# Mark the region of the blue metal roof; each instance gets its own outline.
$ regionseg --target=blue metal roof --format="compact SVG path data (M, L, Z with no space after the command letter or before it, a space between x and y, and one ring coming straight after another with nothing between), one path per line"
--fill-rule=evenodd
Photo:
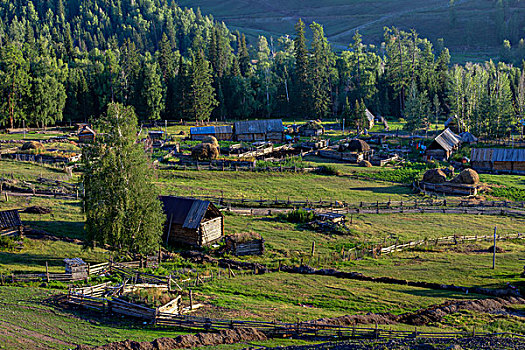
M213 126L206 126L204 127L191 127L190 130L190 134L194 135L198 135L215 134L215 127Z

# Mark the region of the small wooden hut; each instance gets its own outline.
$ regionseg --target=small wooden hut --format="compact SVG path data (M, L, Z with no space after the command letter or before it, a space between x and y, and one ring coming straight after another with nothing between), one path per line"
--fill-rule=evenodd
M210 202L192 198L169 196L160 196L167 219L164 241L169 244L174 242L183 243L195 246L207 246L221 239L224 233L224 218L222 213Z
M425 154L428 160L433 159L442 160L446 160L451 156L454 151L458 149L461 142L461 138L450 130L451 129L447 128L435 138L431 144L427 148Z
M65 266L65 270L66 274L71 274L73 280L83 280L89 277L88 265L80 258L66 258L64 260Z
M260 234L256 233L241 233L239 234L229 235L225 237L226 251L231 253L237 256L250 255L262 255L264 252L264 240Z
M271 119L267 120L251 120L235 122L234 127L235 136L238 141L245 141L249 142L260 141L270 141L276 143L280 143L285 139L284 132L284 127L281 119Z
M365 111L368 122L367 129L372 129L374 127L375 123L375 117L367 108L366 111Z
M4 211L0 211L0 236L9 235L15 235L17 234L21 236L23 233L23 225L20 218L19 214L17 210L8 210Z
M96 133L90 126L86 124L80 127L77 135L80 143L87 143L95 141Z

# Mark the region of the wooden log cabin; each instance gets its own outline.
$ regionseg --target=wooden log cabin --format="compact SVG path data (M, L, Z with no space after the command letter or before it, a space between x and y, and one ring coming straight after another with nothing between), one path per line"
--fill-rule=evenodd
M525 175L525 149L514 148L512 149L496 148L492 149L486 148L473 148L471 152L471 165L476 171L487 172L495 172Z
M454 151L458 149L461 143L461 139L458 135L454 134L451 130L447 128L435 138L431 144L427 148L425 154L426 160L447 160L451 156Z
M5 211L0 211L0 236L9 235L17 235L21 236L23 233L23 225L20 218L19 214L17 210L7 210Z
M238 234L230 235L225 237L225 245L226 251L231 253L237 256L250 255L262 255L265 249L264 246L264 240L260 234L254 233L242 233Z
M224 234L224 215L210 202L197 199L171 196L159 196L161 200L167 220L163 239L167 244L174 243L182 243L200 247L209 245L221 239Z
M234 127L235 136L238 141L252 142L257 141L270 141L276 143L280 143L284 141L284 127L281 119L271 119L267 120L248 120L235 122Z
M94 141L96 136L96 132L90 127L86 124L79 126L79 130L77 135L80 143L87 143L92 142Z

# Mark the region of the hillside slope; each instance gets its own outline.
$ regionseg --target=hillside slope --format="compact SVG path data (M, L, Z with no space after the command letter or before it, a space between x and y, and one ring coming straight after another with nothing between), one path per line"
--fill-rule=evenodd
M291 0L287 1L269 0L254 1L244 0L178 0L179 5L196 8L200 7L203 13L213 15L215 19L224 21L232 29L238 29L254 36L262 34L276 36L293 33L293 25L300 17L308 23L315 21L324 25L326 34L336 47L346 48L357 28L364 36L365 42L378 44L382 41L383 27L388 26L396 26L406 30L413 28L424 37L429 37L434 43L439 38L444 38L445 44L455 54L474 52L479 55L497 53L506 37L516 46L520 38L525 37L525 1L513 0L500 1L488 0L456 0L453 6L446 0L429 0L425 1L407 0L367 0L363 1L353 0Z

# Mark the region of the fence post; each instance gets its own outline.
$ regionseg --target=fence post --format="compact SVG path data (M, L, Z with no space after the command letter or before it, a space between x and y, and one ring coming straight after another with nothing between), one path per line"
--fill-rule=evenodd
M193 298L192 291L193 290L189 289L189 301L190 305L189 306L190 310L193 310Z
M46 260L46 279L49 284L50 280L48 268L48 263Z

